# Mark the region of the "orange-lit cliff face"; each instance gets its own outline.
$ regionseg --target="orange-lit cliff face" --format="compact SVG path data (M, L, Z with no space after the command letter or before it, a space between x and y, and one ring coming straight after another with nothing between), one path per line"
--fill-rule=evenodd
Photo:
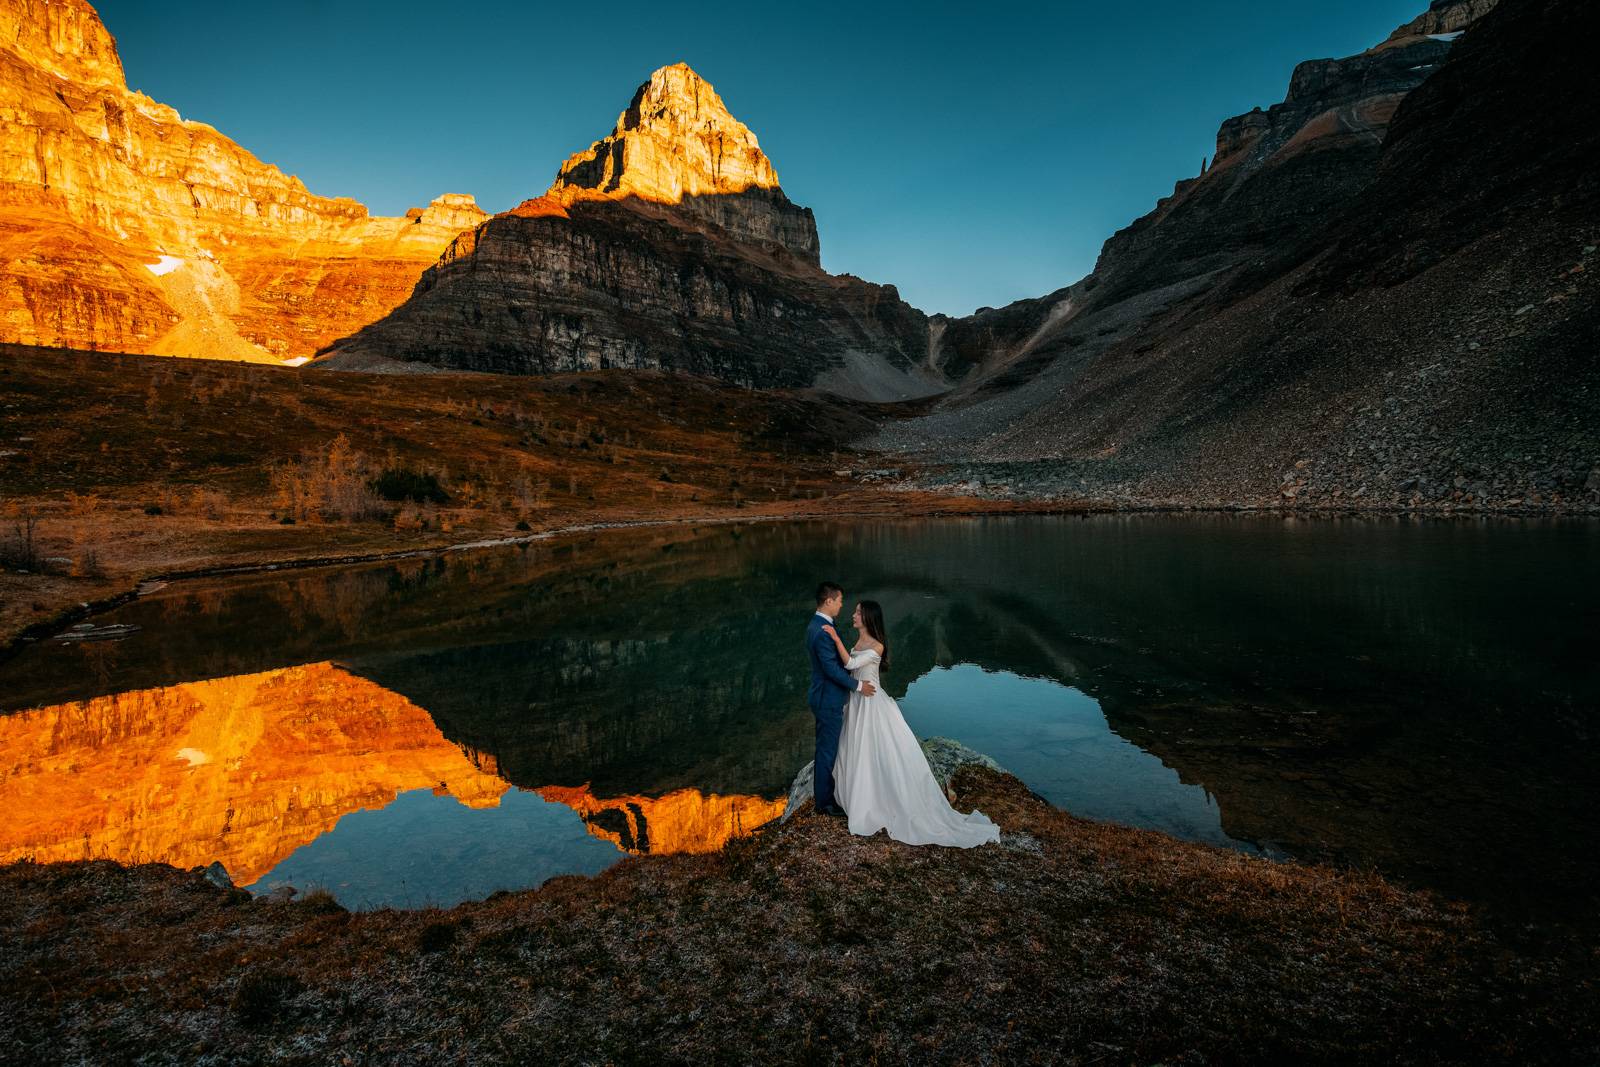
M551 787L536 790L542 798L569 806L583 818L591 834L616 844L619 848L634 854L697 853L717 851L730 839L750 831L782 815L787 798L770 800L754 796L706 794L694 789L677 790L660 797L630 796L611 798L595 798L586 787Z
M409 295L418 277L455 235L488 217L465 195L445 195L401 218L372 217L354 200L314 196L298 179L264 163L207 124L182 119L175 110L127 88L113 37L85 0L0 0L0 294L0 341L271 362L313 354L319 347L385 314Z
M41 861L104 857L126 862L163 861L184 867L220 860L238 884L254 882L297 848L328 830L347 812L385 807L401 791L430 787L475 808L497 805L508 784L482 770L441 734L425 711L402 697L326 662L253 674L126 693L0 717L0 863L31 856Z

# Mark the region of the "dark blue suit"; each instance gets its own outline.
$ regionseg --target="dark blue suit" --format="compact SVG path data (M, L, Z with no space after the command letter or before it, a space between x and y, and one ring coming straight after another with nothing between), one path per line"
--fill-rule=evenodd
M833 639L823 632L824 619L814 612L807 629L806 644L811 670L809 705L816 721L814 779L815 807L820 812L835 806L833 769L843 725L844 708L850 693L857 689L857 682L841 665Z

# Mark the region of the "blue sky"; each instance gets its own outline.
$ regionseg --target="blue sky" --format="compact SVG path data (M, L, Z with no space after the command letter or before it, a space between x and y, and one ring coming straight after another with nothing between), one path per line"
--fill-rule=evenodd
M656 67L685 60L716 87L731 111L755 131L791 198L816 210L825 268L895 285L918 308L955 314L1049 292L1088 273L1106 236L1143 214L1181 178L1196 174L1224 117L1281 100L1296 61L1359 52L1425 8L1427 0L1224 0L1203 4L1162 0L1123 4L1069 0L1051 5L731 4L537 3L305 0L235 5L196 0L100 0L96 6L118 41L131 86L217 128L324 195L354 196L378 214L398 214L444 191L473 193L488 210L503 210L545 189L561 160L607 132L639 83Z

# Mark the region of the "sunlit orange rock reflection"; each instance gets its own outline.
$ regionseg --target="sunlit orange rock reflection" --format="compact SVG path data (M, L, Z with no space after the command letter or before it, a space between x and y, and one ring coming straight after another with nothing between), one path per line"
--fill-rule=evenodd
M220 860L237 884L249 884L353 810L383 808L402 791L428 787L472 807L496 806L508 783L484 771L441 734L426 711L402 697L327 662L132 692L0 716L0 863L30 856L42 861L105 857L125 862L162 861L185 867Z
M104 857L127 863L159 861L185 867L221 861L237 884L249 885L354 810L384 808L402 792L425 787L474 808L495 807L511 785L498 776L495 756L458 747L443 735L423 708L372 682L327 662L93 698L0 717L0 864L30 856L40 862ZM662 796L595 797L588 788L551 786L535 790L543 799L572 808L593 834L630 853L706 852L780 815L785 801L681 789Z
M622 850L637 854L693 853L717 851L732 837L743 834L782 815L787 799L768 800L757 796L706 794L694 789L681 789L659 797L633 796L597 799L587 788L550 786L535 791L546 800L561 803L575 810L584 820L591 834L616 844Z

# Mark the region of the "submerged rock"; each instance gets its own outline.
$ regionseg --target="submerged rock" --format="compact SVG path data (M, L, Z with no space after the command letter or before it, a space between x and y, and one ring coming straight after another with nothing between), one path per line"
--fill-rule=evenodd
M56 636L55 641L66 643L76 643L121 640L139 631L141 627L131 624L109 624L101 627L91 623L82 623L74 626L69 630Z
M235 887L232 880L223 864L219 861L214 861L206 867L200 869L202 878L209 883L223 889L231 889Z
M805 802L814 797L814 760L806 764L797 775L791 787L785 808L778 822L785 822Z
M943 788L949 790L951 781L956 771L965 766L972 765L982 766L1000 773L1009 773L992 759L952 739L941 737L934 737L922 741L921 746L935 777Z

